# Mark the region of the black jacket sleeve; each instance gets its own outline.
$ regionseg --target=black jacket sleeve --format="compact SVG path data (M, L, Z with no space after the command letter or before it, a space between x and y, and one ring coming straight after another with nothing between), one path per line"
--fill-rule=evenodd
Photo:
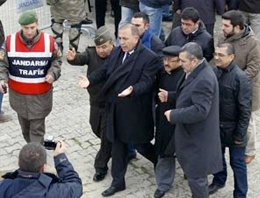
M237 97L238 103L239 113L239 117L236 129L234 136L234 140L241 142L242 142L245 140L247 129L249 123L251 112L252 89L252 86L250 81L248 77L244 75L238 79L238 93Z

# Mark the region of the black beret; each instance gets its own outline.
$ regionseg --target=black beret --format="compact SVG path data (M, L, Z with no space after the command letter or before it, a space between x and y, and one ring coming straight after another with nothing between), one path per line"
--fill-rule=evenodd
M173 45L174 46L170 46L163 48L163 49L162 51L164 56L179 56L179 54L181 51L181 47Z

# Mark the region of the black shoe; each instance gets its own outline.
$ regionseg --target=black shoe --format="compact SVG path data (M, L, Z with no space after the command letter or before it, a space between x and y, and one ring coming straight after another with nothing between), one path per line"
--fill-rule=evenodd
M86 18L82 21L82 24L92 24L94 22L90 19Z
M93 177L93 180L97 182L102 181L105 177L106 174L101 173L97 172L96 172Z
M165 192L158 189L157 189L154 194L154 198L160 198L164 196L165 194Z
M125 190L125 186L123 187L118 188L114 186L110 186L108 189L103 192L102 191L102 196L106 197L111 196L120 191L121 191Z
M219 190L220 189L224 187L226 185L221 185L212 183L212 185L211 183L208 187L209 194L213 194Z

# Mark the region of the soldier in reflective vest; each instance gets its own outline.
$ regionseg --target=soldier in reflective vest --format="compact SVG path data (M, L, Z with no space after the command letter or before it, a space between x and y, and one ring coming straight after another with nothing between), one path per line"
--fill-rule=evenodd
M52 36L40 31L38 28L38 19L35 11L31 10L23 13L19 18L19 22L21 26L21 30L11 35L7 36L6 41L0 49L0 92L5 93L7 92L7 82L9 89L9 99L11 107L17 112L19 121L24 138L27 142L43 142L45 131L45 118L50 112L52 108L52 98L53 90L52 83L60 77L61 67L61 53Z

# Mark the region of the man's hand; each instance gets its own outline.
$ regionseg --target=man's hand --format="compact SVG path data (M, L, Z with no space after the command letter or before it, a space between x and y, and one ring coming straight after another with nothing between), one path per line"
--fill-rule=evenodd
M90 83L87 77L83 75L80 75L79 78L79 83L78 83L81 88L86 89L89 85Z
M51 74L47 74L45 77L45 81L49 83L50 84L52 84L54 82L54 78Z
M133 91L133 87L131 86L130 86L124 90L120 93L119 92L118 97L125 97L130 95Z
M164 103L162 102L167 102L168 100L168 91L165 90L160 88L159 91L158 96L161 102Z
M175 12L178 14L181 14L181 9L179 9Z
M57 143L56 147L54 151L54 156L56 156L62 153L65 153L65 148L66 150L65 143L61 140L60 139Z
M0 83L0 93L4 93L3 94L7 93L7 83L3 80L1 80Z
M234 139L234 143L237 145L243 144L243 142L235 140Z
M169 123L170 121L170 116L171 110L166 110L168 111L165 111L164 115L165 115Z
M67 52L66 56L67 60L72 61L74 60L76 55L76 51L75 48L71 48L73 49L69 49Z

